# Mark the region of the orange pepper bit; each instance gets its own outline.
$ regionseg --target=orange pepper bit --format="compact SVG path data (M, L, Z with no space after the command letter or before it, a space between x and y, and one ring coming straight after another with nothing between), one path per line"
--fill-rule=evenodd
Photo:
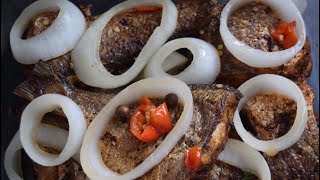
M296 35L296 21L292 21L291 23L280 22L277 26L276 29L270 29L269 32L272 37L285 48L287 49L293 47L298 41L298 39Z
M187 151L187 153L185 157L185 161L184 161L187 168L191 171L197 171L200 166L201 162L201 149L197 146L195 146L191 148Z
M139 106L135 108L130 120L130 130L134 136L135 136L140 140L144 142L152 142L157 140L162 134L162 133L166 133L170 131L172 129L172 125L170 120L170 116L166 103L164 103L155 108L154 104L145 96L143 96L139 101Z
M169 132L172 128L172 124L170 120L170 117L168 109L166 103L162 103L164 104L159 105L156 109L151 115L151 124L157 129L161 132L164 133Z

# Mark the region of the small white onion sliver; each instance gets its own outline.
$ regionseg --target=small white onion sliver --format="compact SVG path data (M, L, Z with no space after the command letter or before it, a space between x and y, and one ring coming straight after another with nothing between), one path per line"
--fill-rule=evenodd
M171 41L162 46L152 58L145 69L145 77L160 77L167 76L176 78L181 80L188 84L211 84L214 82L220 71L220 60L219 55L216 49L209 43L199 39L193 38L179 38ZM182 72L176 75L171 75L166 73L162 66L163 62L165 65L167 62L166 58L173 52L182 48L187 48L192 52L193 56L193 60L189 66Z
M178 13L175 4L168 0L128 0L115 6L103 14L96 20L93 23L84 34L77 46L72 52L71 57L75 72L79 79L86 84L94 87L105 88L114 88L122 86L130 82L141 72L155 52L166 42L173 33L176 27ZM114 16L131 8L139 6L154 6L156 5L162 5L162 13L161 24L156 28L138 56L134 64L124 73L120 75L114 75L108 72L101 62L99 52L100 41L104 27L110 20Z
M271 180L271 175L269 167L266 161L262 155L256 150L252 148L245 143L231 138L228 138L228 140L225 146L223 151L219 153L218 159L224 162L237 167L243 170L248 170L253 173L261 180Z
M188 58L179 53L175 51L171 53L165 60L162 65L163 70L166 72L178 66L180 66L186 64L188 62Z
M22 172L21 167L21 159L19 151L20 150L22 149L22 146L20 138L20 134L19 129L11 141L5 153L4 162L4 166L7 174L10 180L22 180L21 176ZM64 146L68 137L68 133L67 131L54 126L49 125L45 124L41 124L40 127L37 137L37 142L38 140L39 144L45 145L53 148L59 150L63 149ZM80 148L75 155L72 157L80 163L79 155L80 153Z
M110 101L98 114L94 120L93 120L88 129L83 142L80 153L81 164L84 171L91 179L99 180L106 179L134 179L140 177L156 165L162 161L176 144L187 130L192 120L193 110L193 101L191 92L188 86L183 82L177 79L167 77L163 78L150 78L141 80L132 84L123 90ZM174 127L154 152L145 159L142 163L126 174L121 175L114 172L107 167L102 160L100 151L97 145L101 135L108 123L112 118L116 109L120 105L129 104L138 101L142 96L153 97L163 97L169 93L175 93L178 97L179 101L183 106L183 110L179 119Z
M278 152L288 148L297 142L303 133L308 119L307 108L307 104L305 100L304 96L300 89L295 83L288 79L284 77L278 75L268 74L263 74L250 79L241 85L238 89L244 96L240 101L237 109L234 116L234 125L237 132L244 142L256 149L265 153L270 156L275 156ZM244 103L254 96L266 93L276 93L284 95L294 100L297 104L297 111L295 119L293 124L290 130L284 135L276 139L270 140L260 140L251 135L244 127L241 121L239 113Z
M264 0L263 2L273 8L276 13L280 16L283 21L290 22L296 19L296 29L298 41L295 46L281 51L273 52L265 52L261 50L253 48L247 45L236 38L230 31L227 25L228 18L234 10L238 9L242 5L255 0L230 0L223 10L221 14L220 23L220 33L224 43L228 50L238 59L249 66L262 68L265 67L274 67L279 66L288 62L301 50L305 43L306 39L306 33L304 21L299 11L295 5L291 0Z
M62 164L75 154L81 146L83 138L85 134L87 125L83 115L82 111L78 105L70 99L64 96L56 94L45 94L35 99L27 106L23 112L21 117L20 130L21 141L24 149L31 159L37 163L44 166L54 166ZM59 155L55 155L47 153L40 149L36 141L36 134L42 118L44 114L53 110L58 107L61 107L67 118L69 123L69 134L67 142L61 153Z
M66 0L38 0L27 7L16 20L10 32L10 44L15 59L22 64L36 64L40 59L44 61L57 57L66 53L74 48L80 39L86 28L86 22L84 16L77 6ZM56 10L60 10L59 14L50 27L38 35L28 39L20 39L28 25L29 20L37 14L50 11L54 11Z

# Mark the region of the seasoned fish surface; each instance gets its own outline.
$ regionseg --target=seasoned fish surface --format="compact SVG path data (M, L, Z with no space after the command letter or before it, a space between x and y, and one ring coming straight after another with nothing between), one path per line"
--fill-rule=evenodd
M102 34L100 45L100 50L99 52L101 60L109 72L115 74L120 74L126 71L134 62L134 57L136 57L146 43L155 28L160 25L161 15L161 11L154 12L128 12L119 14L113 17L105 27ZM218 11L213 7L217 6L216 0L183 0L176 4L178 12L178 24L172 38L184 37L194 33L199 29L197 28L204 26L210 19L211 11ZM47 28L52 23L58 12L51 12L49 13L43 13L33 18L29 25L27 33L27 39L38 34ZM88 26L98 17L86 17ZM55 60L60 60L60 58L56 58ZM41 21L44 19L48 21ZM60 62L55 62L56 64Z
M319 179L319 129L313 109L313 105L314 95L310 87L304 79L300 81L296 82L304 94L308 107L308 121L304 132L299 141L289 148L278 153L276 156L272 157L264 156L270 168L272 176L272 179ZM242 112L246 115L242 122L253 121L258 124L263 117L259 117L259 114L251 115L261 107L257 106L253 107L248 107ZM291 108L286 108L281 111L281 114L286 114L286 116L278 116L280 122L285 121L286 124L292 125L295 117L296 111ZM287 132L289 127L281 126L279 122L279 131L275 131L274 129L270 129L268 135L260 138L278 137L279 133ZM252 126L252 131L257 134L264 135L266 130L258 126ZM266 104L268 108L269 102L264 102L271 100L267 98L256 99L256 103L261 105ZM268 109L269 113L267 114L278 114L277 110L272 110ZM282 104L281 98L276 99L272 98L273 101L278 100L277 104ZM267 124L274 124L273 119L270 118ZM230 133L234 134L237 132L232 132Z

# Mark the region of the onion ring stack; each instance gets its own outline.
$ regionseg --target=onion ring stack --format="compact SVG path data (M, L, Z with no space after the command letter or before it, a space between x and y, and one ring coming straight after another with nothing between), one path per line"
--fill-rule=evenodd
M47 94L39 97L35 99L27 106L23 112L21 117L20 130L20 137L22 145L24 149L30 158L37 163L44 166L54 166L59 165L63 163L69 159L80 149L84 135L86 131L87 126L82 111L79 106L70 99L64 96L56 94ZM46 113L53 110L60 106L66 115L68 119L69 125L69 135L68 140L65 146L62 151L58 156L56 155L50 154L40 149L35 140L39 125L40 125L42 116Z
M18 151L22 149L23 148L21 143L20 136L20 132L19 129L11 141L5 153L4 160L4 166L8 176L10 180L22 180L21 176L22 172L21 167L21 159ZM68 137L68 132L62 129L58 128L57 127L45 124L41 124L37 135L37 140L40 144L48 146L54 148L58 150L62 150L66 143L66 141ZM74 158L79 162L80 162L79 155L79 151L72 157Z

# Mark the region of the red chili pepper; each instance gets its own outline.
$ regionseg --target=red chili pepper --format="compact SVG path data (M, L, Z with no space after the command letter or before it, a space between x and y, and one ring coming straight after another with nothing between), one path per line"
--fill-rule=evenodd
M163 133L169 132L172 128L172 124L171 124L169 112L165 103L162 104L155 108L154 104L145 96L139 100L139 104L140 104L134 111L131 117L130 122L130 131L140 140L144 142L149 142L156 141L161 135Z
M201 162L201 149L197 146L195 146L191 148L187 151L187 153L185 157L185 164L187 168L191 171L197 171L200 166Z
M162 103L164 104L159 105L151 116L151 124L157 129L161 132L164 133L169 132L172 128L172 124L170 120L170 117L168 109L166 103Z
M162 9L162 7L152 6L140 6L142 7L138 6L140 7L134 7L133 10L140 12L151 12L158 11Z
M146 105L141 105L137 107L132 115L130 122L130 129L131 133L135 136L140 140L144 142L152 142L157 140L160 136L161 135L152 125L148 125L147 122L145 115L144 115L148 108ZM145 129L144 127L145 125Z
M296 35L296 21L291 21L293 22L289 23L282 22L277 25L276 29L270 29L269 32L272 37L285 48L287 49L294 46L297 43L298 39Z

